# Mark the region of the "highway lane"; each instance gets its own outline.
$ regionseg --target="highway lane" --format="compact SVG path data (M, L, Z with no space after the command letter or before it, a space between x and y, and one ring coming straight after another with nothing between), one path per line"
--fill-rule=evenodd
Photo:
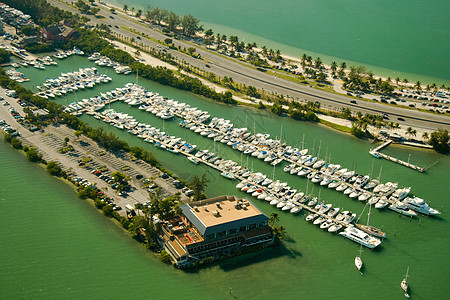
M254 86L265 91L283 94L295 99L320 102L322 106L332 107L338 110L344 107L348 107L354 112L360 111L364 113L376 114L385 113L389 114L391 121L410 126L416 126L428 129L444 128L450 131L450 116L433 114L405 108L392 106L360 100L355 104L349 103L353 98L326 92L280 78L245 66L247 64L207 50L197 45L195 51L201 55L201 60L171 49L166 48L167 52L181 60L222 77L226 76L232 77L234 81ZM110 29L124 36L134 37L139 42L154 48L164 47L157 43L145 38L138 39L136 35L120 27L132 28L162 42L167 36L153 29L143 22L131 21L129 17L120 12L113 15L107 10L103 9L100 13L105 19L99 19L91 16L90 19L93 24L104 24L109 25ZM189 42L173 39L174 45L187 48L193 46L194 41ZM59 7L74 12L78 11L72 7L63 4L56 0L49 0L49 2ZM405 121L397 120L402 117Z

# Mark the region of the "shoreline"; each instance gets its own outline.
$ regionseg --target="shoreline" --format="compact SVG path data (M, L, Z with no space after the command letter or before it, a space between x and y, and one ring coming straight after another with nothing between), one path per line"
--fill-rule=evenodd
M133 49L130 53L135 59L139 59L150 66L164 66L170 69L175 69L173 66L154 57L143 51L142 50L140 56L135 54L137 48L131 46L118 41L113 41L107 40L112 44L116 45L120 49L126 51L126 48ZM319 125L325 126L330 129L336 130L346 134L352 135L350 131L352 126L352 122L348 120L322 114L317 114L320 120L325 120L325 122L318 121ZM233 99L237 101L237 106L253 107L251 108L257 109L258 102L250 99L245 99L239 96L233 95ZM202 83L215 90L218 92L223 92L229 89L219 86L193 74L185 73L183 70L183 73L194 78L201 79ZM425 131L430 135L432 131L416 126L410 126L418 131L416 139L425 142L424 138L422 136ZM382 129L390 134L399 134L398 131L406 130L406 128L401 127L397 129L382 128ZM378 129L374 126L369 126L368 131L372 134L380 135L380 129ZM273 103L263 100L259 100L266 106L271 106ZM350 130L345 130L339 127L345 127ZM205 99L209 102L213 100ZM288 106L283 108L288 109ZM335 125L326 124L330 123ZM218 102L213 101L214 103Z
M273 41L267 38L242 31L242 30L223 25L204 22L200 19L200 24L206 24L210 27L224 27L233 32L232 34L236 35L236 31L242 33L244 37L239 36L238 37L247 43L250 42L255 42L244 38L248 35L257 37L266 41L267 48L273 48L267 45L272 45L282 50L281 56L286 59L289 59L293 61L300 62L301 58L288 53L295 52L304 53L313 56L313 59L318 56L327 61L323 64L328 70L332 61L337 61L339 66L343 62L347 62L347 68L351 66L361 66L365 67L367 71L373 72L375 78L379 78L386 80L389 76L393 82L395 77L406 78L410 81L406 86L413 87L415 82L420 81L424 87L428 84L436 83L437 87L443 85L450 86L450 79L415 73L408 72L374 65L368 62L359 62L330 55L325 53L321 53L291 46L279 42ZM118 3L115 4L107 1L100 1L100 3L107 7L113 8L130 17L135 17L131 14L123 11L123 7L118 6ZM287 54L283 54L283 52L287 52Z

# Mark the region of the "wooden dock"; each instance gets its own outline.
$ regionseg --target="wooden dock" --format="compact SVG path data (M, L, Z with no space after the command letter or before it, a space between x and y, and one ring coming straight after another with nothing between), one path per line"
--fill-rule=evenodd
M406 162L391 156L378 152L377 151L377 155L381 158L383 158L391 161L418 171L422 173L425 172L425 169L416 165Z
M394 141L390 140L389 140L377 147L369 151L369 153L373 156L377 158L383 158L387 160L391 161L418 171L422 173L425 172L425 169L416 165L409 163L388 155L384 154L378 151L386 147L392 143Z

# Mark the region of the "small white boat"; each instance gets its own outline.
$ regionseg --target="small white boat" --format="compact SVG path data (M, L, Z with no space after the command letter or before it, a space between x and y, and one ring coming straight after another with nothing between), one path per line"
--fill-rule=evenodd
M306 217L306 221L311 221L320 215L313 213L312 213L310 214Z
M339 224L335 224L331 225L328 229L328 232L334 233L340 230L343 226Z
M302 209L302 207L298 205L295 205L295 206L291 208L290 213L294 214L299 213Z
M188 159L188 160L195 164L199 164L200 160L199 159L195 157L190 156L186 158Z
M408 289L409 287L407 281L408 276L409 278L408 272L409 274L409 268L408 266L407 272L404 279L401 282L401 287L405 293L404 294L405 297L409 299L410 297L409 292L408 294Z
M362 245L359 247L361 247L359 251L359 256L358 254L355 258L355 265L358 270L359 270L361 275L363 275L362 271L361 271L363 264L362 260L360 256L361 256L362 249Z

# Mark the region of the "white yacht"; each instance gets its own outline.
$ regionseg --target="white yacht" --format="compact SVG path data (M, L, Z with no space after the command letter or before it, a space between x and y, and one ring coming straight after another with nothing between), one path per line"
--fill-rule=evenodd
M348 226L344 231L339 233L341 235L347 238L364 246L372 249L376 247L381 244L381 241L378 239L369 235L363 231L355 228L352 226Z
M417 197L413 197L413 198L408 197L403 200L403 201L407 206L408 208L423 214L428 215L436 215L440 214L440 212L432 208L421 198Z
M415 212L410 209L409 209L407 205L400 201L396 201L395 203L390 205L388 208L394 211L404 215L412 217L417 215Z

